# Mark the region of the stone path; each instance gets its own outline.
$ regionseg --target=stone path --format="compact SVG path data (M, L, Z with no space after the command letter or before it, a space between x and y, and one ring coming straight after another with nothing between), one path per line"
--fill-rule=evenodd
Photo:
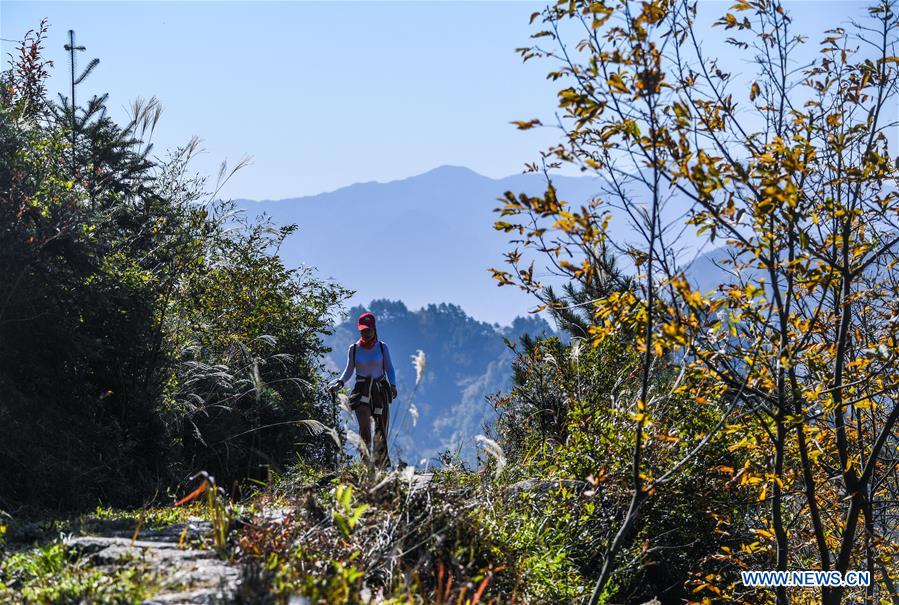
M163 588L158 594L144 601L144 605L225 605L237 601L241 576L239 565L219 559L215 551L192 546L211 533L211 525L208 521L195 520L187 523L178 523L159 529L141 531L137 540L132 541L133 528L105 528L98 531L98 535L72 536L65 541L67 548L89 561L95 567L112 572L125 566L146 565L157 573ZM426 488L432 479L433 473L406 473L395 471L386 476L371 490L375 491L395 481L408 482L413 491ZM273 507L260 513L261 520L270 523L280 523L293 510ZM290 604L305 602L297 597Z
M162 589L158 595L144 601L144 605L216 605L230 603L236 599L239 584L240 572L237 566L220 559L214 551L186 546L191 540L209 534L210 528L209 523L199 521L186 524L175 524L160 530L142 532L139 540L132 542L130 535L90 536L71 537L66 542L66 546L86 558L94 565L102 569L113 570L122 566L143 563L153 568L161 578ZM184 544L180 544L182 533L185 537Z
M426 487L430 483L434 473L416 473L412 479L412 487L415 489L422 489Z

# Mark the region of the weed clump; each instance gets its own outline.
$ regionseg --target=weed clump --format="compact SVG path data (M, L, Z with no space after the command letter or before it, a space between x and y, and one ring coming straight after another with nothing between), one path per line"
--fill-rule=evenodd
M410 603L424 598L429 602L454 602L458 599L487 602L493 580L505 567L498 559L503 549L490 543L482 525L481 499L477 497L470 472L459 471L414 475L412 467L371 476L361 464L343 469L330 478L295 487L295 491L287 498L288 505L276 515L257 515L239 531L237 552L246 565L245 587L254 587L255 597L285 603L290 595L302 594L314 603L326 602L365 603L377 598L389 603Z

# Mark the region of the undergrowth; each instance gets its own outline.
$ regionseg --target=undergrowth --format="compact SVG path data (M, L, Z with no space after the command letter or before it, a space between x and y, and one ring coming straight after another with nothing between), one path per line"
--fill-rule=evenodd
M62 605L68 604L95 603L125 604L138 603L157 592L157 583L154 571L145 564L136 563L120 569L112 571L91 566L86 559L82 559L70 553L60 541L0 558L0 602L13 604L26 603L50 603Z
M371 477L363 466L353 464L333 476L303 483L292 483L292 492L279 492L290 504L281 520L267 520L258 516L239 530L237 553L244 561L247 572L246 585L255 588L254 597L263 602L286 603L291 595L301 594L314 603L460 603L497 603L499 578L508 575L500 546L492 543L483 525L482 501L475 491L480 478L464 471L446 471L435 474L428 485L413 480L411 469Z

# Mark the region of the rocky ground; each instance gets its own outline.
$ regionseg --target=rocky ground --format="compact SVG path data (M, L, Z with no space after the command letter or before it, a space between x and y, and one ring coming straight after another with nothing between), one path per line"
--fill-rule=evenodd
M158 594L144 601L145 605L164 605L187 604L208 605L234 602L238 593L241 572L237 565L222 559L214 550L191 545L210 533L209 522L197 521L172 525L161 529L141 533L137 540L126 532L114 531L107 535L92 535L72 537L65 541L66 547L97 568L112 572L121 567L146 566L154 571L161 589Z

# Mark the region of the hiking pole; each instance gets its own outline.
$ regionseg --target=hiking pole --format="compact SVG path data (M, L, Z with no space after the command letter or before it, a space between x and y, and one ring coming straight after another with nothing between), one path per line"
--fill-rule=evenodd
M335 392L329 389L329 392L332 409L332 426L336 432L337 429L337 397ZM332 455L332 465L336 470L338 452L336 450Z

